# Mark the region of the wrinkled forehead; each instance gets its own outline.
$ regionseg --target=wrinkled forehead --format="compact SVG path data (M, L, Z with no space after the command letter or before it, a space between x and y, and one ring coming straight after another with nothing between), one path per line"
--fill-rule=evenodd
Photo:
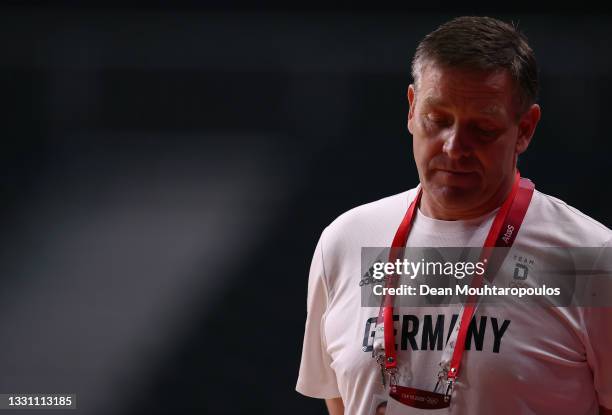
M442 94L430 94L422 98L422 105L424 109L431 109L452 110L459 107L466 112L476 113L483 116L497 118L503 118L510 114L509 108L499 102L500 100L493 98L474 99L462 100L453 99L449 100ZM501 100L505 100L505 97L501 97Z
M507 70L497 70L491 71L445 68L438 65L427 65L422 72L417 90L417 100L423 108L431 108L472 112L487 116L498 117L504 117L514 114L516 106L516 92L512 78Z

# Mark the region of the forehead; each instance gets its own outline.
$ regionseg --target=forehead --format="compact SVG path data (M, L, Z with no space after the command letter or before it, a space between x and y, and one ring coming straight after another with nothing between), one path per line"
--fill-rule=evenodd
M506 70L484 72L461 69L443 68L437 65L429 65L424 68L420 78L417 93L418 99L424 106L438 108L454 109L493 116L508 116L512 113L514 93L512 78Z

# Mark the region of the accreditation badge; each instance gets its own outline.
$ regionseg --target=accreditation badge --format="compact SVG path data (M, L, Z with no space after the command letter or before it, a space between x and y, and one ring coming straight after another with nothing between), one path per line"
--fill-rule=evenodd
M439 393L418 389L397 385L390 385L389 390L389 397L384 415L402 415L425 414L433 415L450 414L450 406L451 396Z
M386 411L381 415L415 415L419 414L430 415L450 415L450 396L439 393L427 391L392 384L389 388L389 397L387 400Z

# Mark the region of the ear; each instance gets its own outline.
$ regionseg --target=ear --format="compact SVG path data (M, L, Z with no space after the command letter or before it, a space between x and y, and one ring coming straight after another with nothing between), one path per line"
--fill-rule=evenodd
M412 127L413 129L412 123L415 121L413 121L415 106L415 89L413 84L410 84L407 91L407 95L409 106L409 111L408 116L407 127L410 133L412 134L413 132Z
M516 154L518 155L523 153L529 145L533 136L537 125L541 117L541 110L538 104L533 104L520 118L518 128L518 135L516 145Z

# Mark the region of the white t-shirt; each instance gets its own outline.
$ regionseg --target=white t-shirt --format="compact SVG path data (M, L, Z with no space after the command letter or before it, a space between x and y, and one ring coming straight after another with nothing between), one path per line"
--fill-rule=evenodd
M468 335L469 342L463 356L460 375L454 389L451 404L451 414L597 414L599 404L612 409L612 308L551 307L544 309L522 306L504 307L481 304L475 314L476 327ZM409 204L416 196L416 188L406 192L355 208L343 214L324 230L316 247L309 276L306 324L301 364L296 390L305 395L318 398L342 397L346 414L368 414L375 395L384 394L379 368L370 354L379 307L361 307L361 248L389 246ZM431 390L435 384L442 352L438 338L432 339L432 327L442 324L444 342L460 311L459 306L445 307L405 307L394 310L398 316L395 325L402 385ZM528 250L533 247L597 247L612 246L612 231L562 201L536 190L514 245ZM465 221L443 221L426 217L418 210L407 244L411 246L482 246L496 213Z

